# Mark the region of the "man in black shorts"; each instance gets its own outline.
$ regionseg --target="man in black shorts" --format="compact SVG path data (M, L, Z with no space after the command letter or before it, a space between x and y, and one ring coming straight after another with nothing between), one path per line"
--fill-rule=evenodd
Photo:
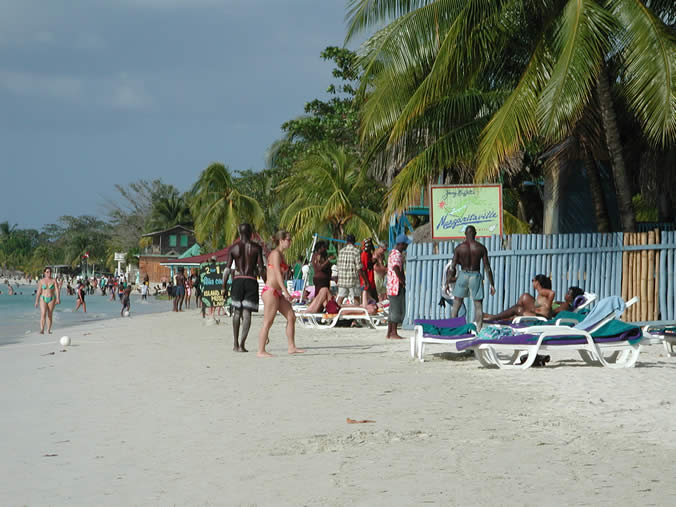
M260 274L265 280L265 267L263 262L262 247L257 243L251 241L252 229L249 224L245 223L239 226L239 240L230 247L224 273L223 284L224 295L227 299L227 283L230 276L232 264L235 263L235 268L231 290L231 302L234 343L233 350L237 352L247 352L245 345L251 323L251 312L258 312L258 303L259 299L257 275ZM239 340L240 332L240 324L242 324L241 335L241 341Z

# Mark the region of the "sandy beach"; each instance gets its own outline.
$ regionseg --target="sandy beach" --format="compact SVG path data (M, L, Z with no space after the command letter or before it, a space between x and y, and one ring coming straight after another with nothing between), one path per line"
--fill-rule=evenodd
M283 320L279 316L271 332L271 360L254 357L261 314L253 321L248 354L233 353L230 320L207 327L195 311L103 321L55 331L51 336L30 335L21 343L0 347L0 369L2 373L0 458L3 470L0 506L80 505L85 506L254 505L676 505L676 396L676 363L658 346L644 348L636 369L614 370L586 366L574 355L555 357L548 367L515 372L483 369L474 359L453 359L447 354L433 355L423 364L409 360L407 343L384 340L384 330L345 329L317 330L298 328L297 343L308 351L303 356L286 356ZM74 343L63 351L56 340L67 333ZM375 420L367 424L347 424L346 418Z

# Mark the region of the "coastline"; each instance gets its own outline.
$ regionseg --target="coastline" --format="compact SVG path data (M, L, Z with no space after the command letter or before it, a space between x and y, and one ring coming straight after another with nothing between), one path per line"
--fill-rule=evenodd
M668 389L676 378L676 361L666 358L661 346L645 347L635 369L616 370L588 367L571 354L552 366L520 372L483 369L474 359L451 359L447 354L435 354L424 364L408 360L408 341L385 341L383 330L337 328L325 330L297 328L297 343L307 352L300 356L285 355L284 320L279 315L270 333L272 360L254 357L262 313L255 314L248 342L249 354L233 354L230 318L223 318L220 325L205 325L196 310L179 314L171 312L108 320L57 330L53 336L29 335L25 343L0 347L0 366L3 376L2 403L9 416L1 419L0 429L7 437L0 442L5 484L0 491L1 505L408 505L421 503L466 505L673 504L676 499L676 431L673 427L673 395ZM60 335L69 334L73 344L62 352L57 342ZM346 418L375 420L370 424L347 424Z

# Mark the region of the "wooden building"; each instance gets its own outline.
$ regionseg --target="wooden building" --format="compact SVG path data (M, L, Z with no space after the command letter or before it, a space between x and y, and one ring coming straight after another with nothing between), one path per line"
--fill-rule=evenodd
M189 249L196 243L194 231L181 225L179 225L160 231L153 232L142 235L148 245L143 248L139 258L140 279L143 280L146 274L149 276L151 283L159 283L170 280L171 272L169 268L160 264L174 260Z

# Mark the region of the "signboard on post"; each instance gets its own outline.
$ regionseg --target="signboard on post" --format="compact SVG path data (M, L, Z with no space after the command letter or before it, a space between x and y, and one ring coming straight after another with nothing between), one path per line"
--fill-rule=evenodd
M123 253L117 252L115 252L114 255L114 261L117 262L124 262L126 257L126 253L122 252Z
M202 291L202 302L205 307L222 307L226 304L223 295L223 272L225 268L225 263L219 263L214 262L210 263L204 263L200 265L200 280Z
M490 184L486 185L462 185L430 186L430 222L432 229L432 239L465 239L464 229L470 225L475 226L477 233L477 237L485 237L502 234L503 227L502 206L502 184Z

